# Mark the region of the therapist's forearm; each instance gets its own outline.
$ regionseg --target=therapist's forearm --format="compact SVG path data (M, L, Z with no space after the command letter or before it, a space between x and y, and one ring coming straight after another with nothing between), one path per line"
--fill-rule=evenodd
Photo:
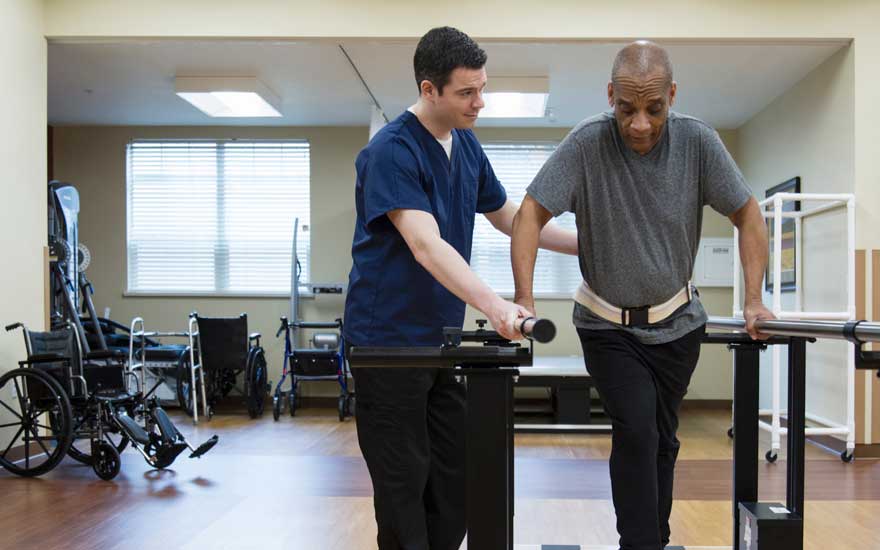
M429 272L438 282L463 301L484 313L497 306L497 302L502 300L488 285L477 276L459 253L437 234L436 238L428 238L421 242L414 252L417 262Z
M553 223L546 223L541 231L538 246L544 249L565 254L578 255L577 233L566 230ZM514 219L521 206L509 200L498 211L485 214L495 228L508 236L512 236Z
M564 229L557 224L550 222L545 225L541 231L538 246L543 249L570 255L578 255L578 240L575 232Z

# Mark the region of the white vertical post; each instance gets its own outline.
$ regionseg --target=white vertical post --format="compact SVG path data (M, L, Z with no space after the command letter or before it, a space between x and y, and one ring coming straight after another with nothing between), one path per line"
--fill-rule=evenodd
M847 302L850 319L854 320L856 316L855 281L856 277L855 262L855 199L852 197L847 200L847 230L848 234L847 267L847 285L848 291ZM847 440L847 451L852 452L855 448L855 358L853 353L847 353L847 425L848 429ZM875 293L879 289L874 289Z
M782 310L781 297L782 223L782 209L783 201L781 197L777 195L773 199L774 249L773 271L774 275L773 284L773 313L778 316ZM781 408L780 401L780 352L778 346L773 346L772 353L772 421L771 448L774 452L781 448L780 437L780 412Z
M802 250L803 237L802 232L803 224L801 216L795 219L795 279L796 283L795 302L795 312L803 312L803 287Z

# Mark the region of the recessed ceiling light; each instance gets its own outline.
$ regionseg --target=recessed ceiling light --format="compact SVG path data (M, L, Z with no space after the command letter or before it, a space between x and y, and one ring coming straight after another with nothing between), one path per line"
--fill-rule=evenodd
M260 81L253 77L189 77L177 76L175 80L175 90L177 95L184 99L209 116L214 117L281 117L280 108L280 99Z
M480 118L541 118L545 116L549 92L549 79L545 77L492 77L488 81L486 90L483 95L485 106L480 112Z

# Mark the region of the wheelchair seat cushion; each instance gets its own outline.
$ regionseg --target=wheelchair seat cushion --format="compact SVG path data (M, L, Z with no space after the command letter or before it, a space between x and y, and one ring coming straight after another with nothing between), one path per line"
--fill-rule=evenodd
M177 362L184 353L188 353L188 347L184 345L160 345L162 346L146 347L145 352L147 361L164 362Z

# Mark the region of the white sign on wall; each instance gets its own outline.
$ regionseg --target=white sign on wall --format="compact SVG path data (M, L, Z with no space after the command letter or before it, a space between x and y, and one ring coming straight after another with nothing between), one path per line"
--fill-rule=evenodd
M734 247L732 238L703 238L700 243L694 267L693 282L697 287L733 287L733 263Z

